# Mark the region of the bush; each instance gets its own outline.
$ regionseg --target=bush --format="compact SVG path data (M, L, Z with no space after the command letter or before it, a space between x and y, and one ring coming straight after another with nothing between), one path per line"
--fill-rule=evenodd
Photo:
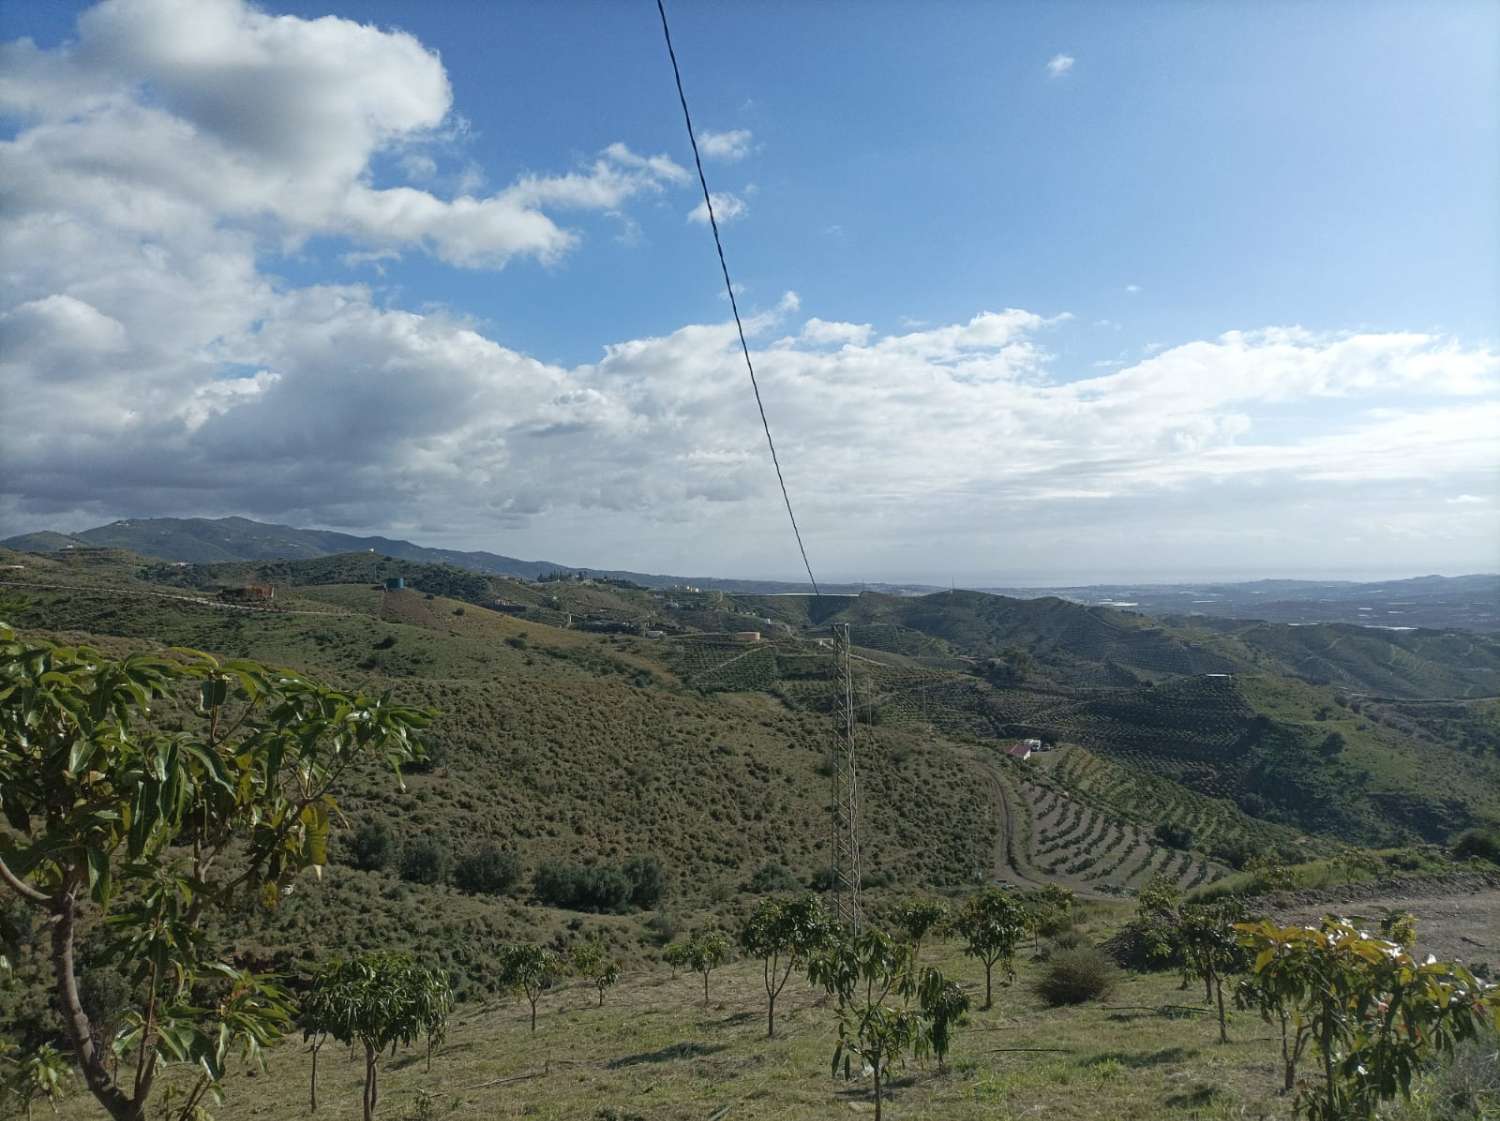
M400 873L402 878L410 882L433 885L442 883L448 878L451 860L448 850L442 843L432 838L420 837L406 844L401 860Z
M502 850L495 844L485 844L461 857L454 870L454 880L458 887L467 892L500 895L507 893L521 880L521 862L516 853Z
M802 885L788 868L778 862L768 862L761 865L751 877L747 885L747 890L754 893L763 894L778 892L796 892L802 889Z
M1164 846L1179 850L1187 850L1191 848L1194 837L1192 830L1183 825L1170 822L1162 822L1154 829L1154 835Z
M657 905L665 892L666 874L661 860L653 854L644 854L631 857L621 867L621 872L630 885L629 901L635 906L644 909L649 909Z
M1460 836L1453 847L1454 859L1463 860L1474 858L1485 860L1495 864L1500 864L1500 828L1476 828L1467 831Z
M561 908L597 912L624 910L631 899L634 886L621 870L605 866L583 866L549 860L539 867L533 880L533 891L538 901Z
M354 867L369 871L381 870L389 866L395 857L396 844L394 836L383 823L368 821L361 824L349 842L348 861Z
M1061 949L1051 956L1043 975L1036 985L1037 993L1049 1004L1055 1006L1080 1003L1104 998L1112 991L1117 979L1116 967L1104 953L1093 947L1080 946L1072 949Z
M839 882L837 869L833 866L829 865L815 872L808 885L812 891L821 893L835 890L838 886Z

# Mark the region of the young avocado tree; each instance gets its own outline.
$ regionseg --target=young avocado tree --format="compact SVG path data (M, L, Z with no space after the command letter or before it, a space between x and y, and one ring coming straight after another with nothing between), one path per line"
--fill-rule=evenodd
M989 886L968 897L953 922L953 928L965 942L965 953L982 961L986 970L985 1011L993 1006L992 983L993 966L1001 964L1007 979L1014 980L1013 961L1015 950L1027 930L1028 916L1025 908L1012 894L997 886Z
M898 904L893 916L894 926L904 940L911 948L914 963L918 958L923 941L930 935L942 930L949 917L949 907L940 900L924 898L913 898Z
M775 1036L775 1003L794 968L805 966L810 957L826 943L831 933L831 924L822 903L815 895L809 894L790 900L767 898L760 901L739 929L739 943L746 955L763 961L763 981L768 1000L768 1038Z
M1028 923L1033 937L1034 951L1040 952L1040 940L1043 935L1051 937L1067 927L1072 917L1075 896L1070 889L1057 884L1047 884L1041 888L1029 893L1025 901L1028 912Z
M534 943L517 943L503 947L499 956L499 978L504 987L524 993L530 1005L530 1030L534 1033L536 1029L537 1006L542 994L554 986L563 976L564 964L557 954L545 947Z
M702 976L704 993L704 1008L709 1007L709 977L713 970L726 963L730 959L731 943L725 932L714 930L696 932L687 944L686 964L695 972Z
M603 1006L606 990L619 982L621 971L620 964L608 951L601 940L590 937L574 947L570 956L573 970L594 985L597 991L599 1008Z
M13 1103L21 1108L26 1121L32 1121L34 1102L39 1099L46 1100L56 1112L57 1103L64 1097L71 1072L66 1058L50 1044L43 1044L34 1051L16 1058L4 1054L4 1041L0 1041L0 1107L7 1107Z
M1308 996L1320 979L1319 961L1306 943L1283 943L1275 937L1276 927L1268 922L1236 926L1236 935L1242 948L1251 959L1250 972L1236 987L1235 1002L1238 1007L1257 1011L1266 1022L1279 1024L1284 1093L1290 1093L1296 1086L1297 1067L1312 1036L1313 1022L1307 1012Z
M687 967L690 963L690 942L675 942L665 947L661 954L662 961L671 968L673 980L675 979L680 968Z
M429 715L389 700L335 691L292 672L185 651L111 658L95 650L26 639L0 622L0 806L9 829L0 835L0 886L40 914L50 930L53 993L73 1055L89 1090L112 1121L143 1121L162 1062L194 1063L202 1075L172 1113L191 1118L206 1094L216 1093L232 1051L258 1061L262 1048L282 1036L291 1023L290 999L272 978L225 965L211 918L248 900L272 907L302 871L325 866L338 784L353 766L382 758L395 770L421 753L413 737ZM77 940L81 926L109 933L98 966L128 965L142 998L115 1039L115 1052L135 1058L113 1065L80 995ZM177 704L190 691L197 705ZM154 707L174 719L152 719Z
M945 1070L945 1059L951 1045L953 1027L964 1025L970 1006L970 999L958 983L947 978L936 968L928 967L919 971L916 987L918 1002L925 1025L924 1044L937 1057L939 1073Z
M808 978L838 998L838 1041L830 1065L834 1074L850 1055L861 1060L873 1073L876 1121L882 1116L883 1085L890 1065L924 1045L925 1027L920 1008L913 1003L915 988L911 947L872 927L855 932L843 931L809 961Z
M1228 1043L1224 985L1230 974L1243 970L1245 957L1233 924L1247 917L1242 904L1232 898L1221 902L1209 904L1186 904L1179 909L1179 930L1184 954L1191 967L1205 986L1205 1000L1216 1003L1220 1044Z
M1365 1121L1398 1095L1410 1098L1413 1078L1434 1057L1451 1051L1457 1042L1473 1038L1500 1013L1500 989L1478 978L1460 963L1421 959L1399 943L1374 937L1343 920L1328 917L1317 927L1279 927L1267 921L1237 925L1237 932L1246 950L1252 954L1251 975L1279 974L1286 1000L1307 1023L1308 1033L1321 1060L1322 1082L1305 1087L1296 1099L1297 1113L1311 1121Z
M304 1022L340 1042L364 1046L365 1072L362 1106L364 1121L374 1118L379 1100L378 1069L380 1057L387 1047L409 1046L425 1032L429 1038L429 1062L432 1038L442 1036L453 997L447 977L441 971L421 967L408 954L375 952L352 959L332 961L317 974L304 1000Z

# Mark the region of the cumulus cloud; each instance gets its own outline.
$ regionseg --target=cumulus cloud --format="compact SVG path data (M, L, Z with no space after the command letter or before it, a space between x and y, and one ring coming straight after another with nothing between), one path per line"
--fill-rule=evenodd
M748 211L748 205L744 199L734 194L726 192L710 192L713 210L713 216L721 226L745 215ZM707 203L700 201L687 215L688 221L708 225L710 218Z
M726 162L736 162L751 154L753 137L751 131L744 129L734 129L720 132L710 131L702 133L698 138L699 150L704 159Z
M518 255L554 261L578 240L547 213L548 209L615 209L628 200L685 180L685 171L665 156L640 156L621 144L610 146L585 168L559 175L529 176L492 195L445 198L421 188L372 186L371 161L381 151L403 149L400 164L412 179L426 179L436 167L430 156L411 147L438 140L452 105L452 91L439 57L411 36L330 16L314 20L269 15L238 0L106 0L79 17L76 41L46 52L23 40L5 47L10 70L0 85L0 107L25 121L15 139L4 144L4 187L19 212L42 215L66 207L90 211L145 237L168 235L191 223L210 225L230 220L264 226L292 244L317 234L347 237L367 247L422 247L453 265L499 267Z
M813 317L805 323L800 334L801 339L812 344L846 344L865 345L872 331L871 325L840 322L832 322Z
M1073 57L1059 52L1047 62L1046 68L1050 77L1058 78L1066 74L1073 68L1075 61Z
M452 122L451 93L437 57L412 38L336 19L274 18L229 0L110 0L81 18L77 42L52 51L11 43L0 63L0 99L22 121L0 150L0 386L0 533L150 514L244 514L578 561L670 570L795 574L733 321L697 324L604 345L596 361L567 366L529 355L455 314L403 309L363 284L285 284L260 271L261 257L316 235L345 238L351 266L426 251L462 267L558 257L578 242L557 214L618 211L632 200L693 185L678 164L616 143L569 171L529 174L488 195L380 185L373 156L421 180L424 137ZM793 293L770 306L744 307L763 399L819 570L939 576L950 557L992 571L1091 551L1111 559L1248 552L1245 525L1264 526L1265 549L1396 555L1394 542L1431 542L1472 555L1496 538L1493 506L1463 500L1500 491L1500 355L1432 333L1312 331L1291 325L1181 341L1097 372L1065 363L1067 316L1009 307L880 334L869 324L803 317ZM265 121L236 110L250 89L267 92ZM1277 421L1291 409L1318 420L1289 431ZM722 221L743 211L741 199L715 197Z

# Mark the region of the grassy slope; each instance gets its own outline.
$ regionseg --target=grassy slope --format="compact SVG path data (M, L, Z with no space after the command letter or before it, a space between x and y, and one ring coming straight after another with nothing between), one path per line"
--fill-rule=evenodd
M663 966L630 972L600 1010L590 989L576 986L544 996L536 1036L527 1033L525 1003L463 1007L429 1074L415 1052L399 1056L384 1072L382 1116L396 1118L414 1107L420 1089L434 1092L437 1118L650 1118L654 1121L701 1121L705 1118L772 1117L793 1121L871 1110L868 1078L846 1084L827 1075L834 1039L832 1013L795 979L780 1001L778 1038L766 1041L759 963L739 962L712 975L710 1008L703 1008L701 983L687 975L673 981ZM1197 1005L1201 993L1181 992L1174 974L1125 977L1108 1004L1049 1010L1030 991L1040 966L1022 960L1016 985L997 988L996 1007L957 1032L948 1075L915 1063L899 1074L888 1107L890 1117L1113 1119L1288 1117L1288 1103L1276 1095L1275 1045L1260 1021L1243 1014L1231 1025L1233 1043L1220 1047L1213 1023L1203 1015L1166 1016L1152 1011L1164 1005ZM307 1057L302 1047L289 1043L272 1054L269 1076L232 1075L220 1121L301 1116L344 1117L357 1109L360 1069L333 1046L323 1051L319 1111L307 1114ZM951 943L931 948L927 957L961 978L976 1005L982 1002L983 970ZM62 1121L94 1116L82 1099L63 1108ZM1040 1052L1013 1052L1003 1048L1047 1048Z

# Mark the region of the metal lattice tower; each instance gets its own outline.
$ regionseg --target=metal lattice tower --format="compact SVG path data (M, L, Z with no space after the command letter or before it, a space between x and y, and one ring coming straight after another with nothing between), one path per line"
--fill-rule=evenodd
M842 707L843 729L833 749L831 816L833 820L833 867L835 875L835 903L837 920L842 925L856 929L862 922L860 848L858 835L859 795L856 759L856 719L848 624L833 627L835 648L843 694Z

